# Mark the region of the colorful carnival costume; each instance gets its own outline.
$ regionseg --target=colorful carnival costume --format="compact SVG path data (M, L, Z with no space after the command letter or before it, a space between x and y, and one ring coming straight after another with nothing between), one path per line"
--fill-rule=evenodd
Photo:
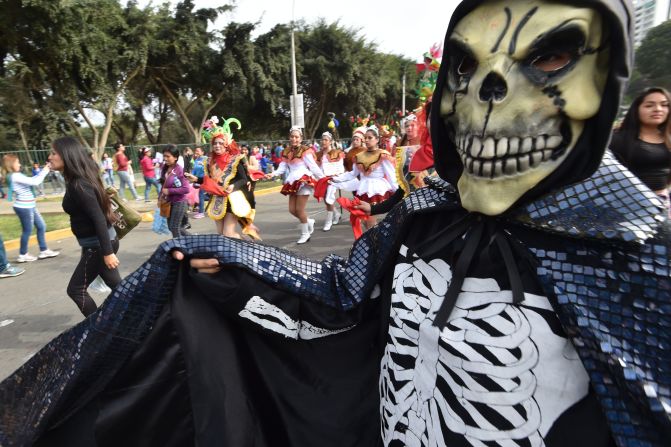
M299 147L287 147L282 152L282 160L279 166L271 175L276 176L285 175L285 179L282 188L281 193L285 195L311 195L316 181L324 177L324 175L316 161L314 149L301 144Z
M372 204L381 202L388 198L396 191L398 187L394 165L394 160L390 153L385 150L379 148L373 151L366 150L357 154L352 170L335 177L331 180L337 185L342 182L350 181L355 179L359 180L357 189L354 194L361 200Z
M20 445L303 446L395 446L666 447L671 435L671 226L660 200L606 150L623 83L630 71L634 19L631 3L618 0L464 2L457 7L445 38L451 49L441 68L435 100L450 107L432 112L435 165L440 177L411 194L356 242L346 260L332 254L319 263L277 248L209 235L185 237L164 242L146 263L124 280L93 315L49 343L0 385L0 445ZM570 119L575 138L560 147L552 139L523 153L509 141L559 129L539 129L544 113ZM529 75L539 61L538 48L556 55L571 48L570 68L547 77ZM215 257L224 268L217 274L201 274L171 257L174 249L194 258ZM472 148L473 137L506 130L499 160ZM554 170L514 198L530 174L555 162ZM589 105L592 114L573 119L574 108ZM498 160L504 169L525 168L505 177L496 173ZM475 107L492 113L486 129ZM529 100L535 107L515 107L511 116L506 107ZM542 151L556 149L556 157L543 160ZM525 70L500 70L518 63L526 63ZM467 54L476 63L461 64Z
M219 137L224 137L230 141L224 153L218 154L212 152L205 167L204 177L198 179L202 189L210 195L210 199L206 207L206 214L215 221L224 219L227 213L233 213L237 218L242 228L243 233L255 239L261 239L253 225L255 214L253 194L250 190L249 185L251 180L247 165L246 158L240 151L236 143L232 138L230 124L236 124L240 129L241 125L237 119L231 118L225 120L222 127L215 126L218 122L217 117L213 117L205 122L202 134L204 141L208 143Z
M345 172L344 164L345 152L337 148L331 148L327 151L321 150L316 154L316 160L325 177L318 181L325 185L318 185L315 189L315 197L320 198L317 190L322 186L325 186L323 196L324 200L327 205L334 205L336 200L336 193L339 188L328 180ZM329 231L332 225L338 225L341 215L337 208L334 208L332 212L327 210L323 231ZM332 142L333 138L330 132L324 132L321 137L328 139Z

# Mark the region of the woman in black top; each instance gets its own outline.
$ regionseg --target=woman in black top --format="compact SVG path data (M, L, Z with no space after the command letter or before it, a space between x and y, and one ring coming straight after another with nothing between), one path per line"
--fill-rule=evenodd
M67 287L67 293L86 317L97 309L97 305L87 291L88 287L98 275L112 289L120 283L121 279L118 269L119 263L116 253L119 247L119 243L112 225L115 220L110 200L104 189L97 164L74 137L63 137L54 141L49 159L52 169L63 172L66 183L66 191L62 204L64 211L70 215L71 228L82 248L81 257Z
M669 133L669 105L671 101L671 97L665 89L654 87L646 90L634 100L626 115L620 128L614 133L611 145L611 149L621 163L625 166L655 193L668 200L668 194L667 189L671 172L671 139Z

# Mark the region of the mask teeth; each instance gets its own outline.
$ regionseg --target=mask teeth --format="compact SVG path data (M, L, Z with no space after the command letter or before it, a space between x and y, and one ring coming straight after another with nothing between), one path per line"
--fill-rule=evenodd
M542 135L534 137L502 137L498 139L491 137L481 137L465 134L456 136L457 151L462 161L465 171L474 176L488 178L496 178L506 175L513 175L525 172L538 166L544 162L556 159L563 154L566 146L562 137L558 135Z

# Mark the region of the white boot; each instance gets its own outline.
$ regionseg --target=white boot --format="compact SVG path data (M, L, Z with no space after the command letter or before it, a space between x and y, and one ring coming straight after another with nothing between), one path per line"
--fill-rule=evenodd
M334 216L332 224L335 225L337 225L338 224L341 217L341 214L336 207L335 209L334 207Z
M325 223L323 229L323 231L328 231L331 229L333 222L334 212L332 211L327 211L327 214Z
M301 223L300 225L301 235L299 239L297 240L297 244L303 244L309 241L311 234L309 231L308 227L308 223Z
M311 235L314 231L314 227L315 221L314 219L308 218L308 222L307 222L309 234Z

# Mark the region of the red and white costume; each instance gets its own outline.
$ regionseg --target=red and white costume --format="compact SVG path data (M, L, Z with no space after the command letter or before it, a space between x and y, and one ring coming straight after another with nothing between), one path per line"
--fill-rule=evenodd
M379 203L392 195L398 188L393 157L387 151L380 149L372 151L367 150L357 154L352 170L333 178L333 181L338 187L340 183L347 182L358 178L358 186L354 194L361 200L370 203Z
M345 152L339 149L331 149L326 154L323 150L317 153L317 161L325 175L329 175L329 172L335 172L339 175L346 172L344 165ZM338 189L342 189L355 192L358 185L358 180L356 179L346 183L340 183L336 185L332 184L328 185L324 199L328 205L334 205L336 198L336 192ZM325 163L330 163L330 168L326 169ZM353 189L347 189L348 186Z
M324 177L324 175L317 163L315 158L314 151L309 147L301 145L297 148L286 148L282 153L282 160L277 169L271 174L274 176L279 176L287 173L281 193L285 195L311 195L316 181Z

